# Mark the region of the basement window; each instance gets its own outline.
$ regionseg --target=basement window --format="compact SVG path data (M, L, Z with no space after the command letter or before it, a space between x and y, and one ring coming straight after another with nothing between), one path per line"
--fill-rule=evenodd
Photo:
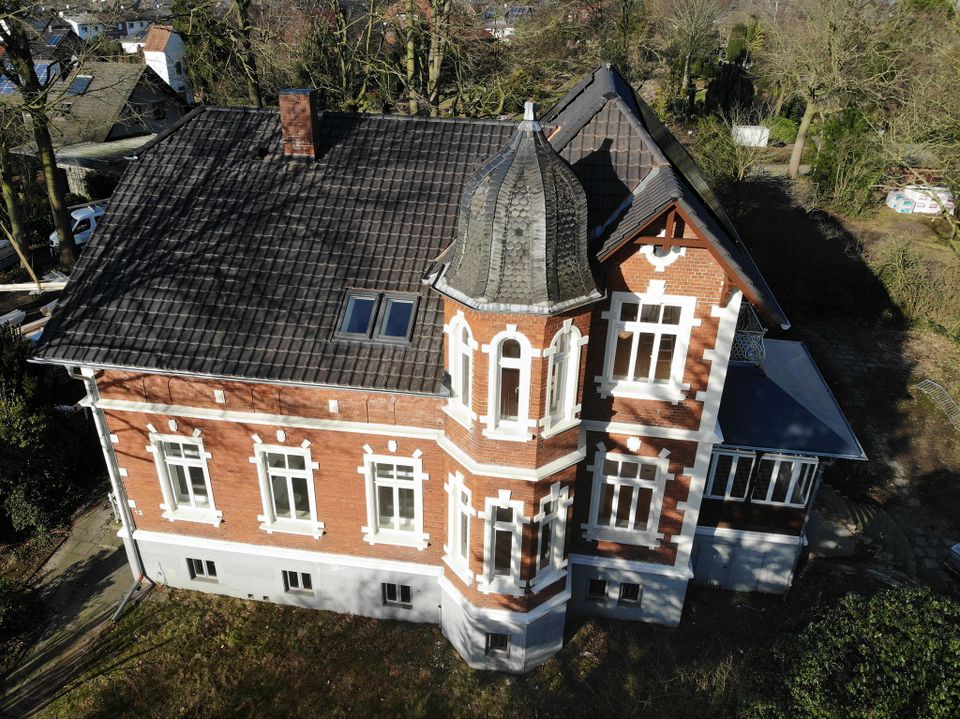
M410 608L412 604L411 586L391 583L382 583L381 587L383 604L387 606L397 606L405 608Z
M341 338L389 343L409 343L416 314L417 296L352 290L347 293L335 335Z
M510 639L509 635L502 633L495 633L491 632L486 634L486 655L505 655L509 653Z

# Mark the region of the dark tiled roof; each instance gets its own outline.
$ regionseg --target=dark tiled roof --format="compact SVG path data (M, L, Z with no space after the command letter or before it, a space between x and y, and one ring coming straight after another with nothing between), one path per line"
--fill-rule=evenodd
M463 184L483 161L503 147L516 125L492 121L452 121L328 113L320 116L320 157L315 164L283 159L277 112L210 108L196 114L131 165L112 198L109 211L79 263L59 309L47 327L37 356L50 361L423 393L442 391L442 302L420 282L427 267L454 238L458 202ZM387 291L417 292L423 295L410 347L334 340L332 336L345 289L353 286Z
M448 268L436 285L437 289L474 308L488 311L551 314L601 298L590 266L587 201L583 186L563 159L553 149L533 116L530 102L528 119L522 121L507 146L489 161L466 183L460 204L457 239Z
M734 363L729 366L719 410L719 423L725 445L851 459L866 459L866 455L831 391L803 343L775 340L765 340L766 357L759 367Z
M636 169L626 172L615 156L606 166L610 175L605 182L605 192L623 199L602 222L608 232L601 255L612 251L611 238L615 233L622 243L653 217L639 209L632 214L627 207L639 202L644 209L653 205L652 200L640 196L646 191L641 183L651 167L665 168L672 171L673 178L661 178L650 188L666 192L668 183L681 191L684 207L696 214L702 229L746 288L749 298L770 320L783 327L789 327L789 321L743 243L732 223L696 164L680 143L616 71L608 65L603 65L571 90L566 97L544 116L544 121L558 127L552 140L555 146L565 147L576 138L583 138L581 132L592 126L598 126L592 146L597 149L598 143L622 143L622 137L636 136L635 149L626 164ZM604 120L604 113L616 118L616 122ZM609 134L607 138L602 138L604 127ZM626 211L617 223L616 216ZM595 212L601 207L594 201Z

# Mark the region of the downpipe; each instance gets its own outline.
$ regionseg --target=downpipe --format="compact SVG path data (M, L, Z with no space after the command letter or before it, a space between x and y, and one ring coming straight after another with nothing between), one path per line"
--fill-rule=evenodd
M67 367L68 376L84 382L98 437L105 460L112 490L121 515L121 522L133 551L127 553L133 564L133 572L136 579L134 586L127 594L131 596L136 588L147 575L134 534L134 523L123 487L106 420L102 410L98 406L99 394L94 373L90 370Z

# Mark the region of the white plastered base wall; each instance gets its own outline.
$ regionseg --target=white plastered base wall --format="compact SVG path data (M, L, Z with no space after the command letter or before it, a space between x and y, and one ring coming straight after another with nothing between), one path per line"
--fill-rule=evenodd
M673 627L679 625L689 579L682 570L675 575L647 572L613 565L584 564L574 561L572 575L570 611L578 614L604 617L621 620L650 622ZM640 602L620 602L620 587L622 583L640 584L642 592ZM605 599L588 596L588 586L591 579L607 581Z
M155 581L173 587L221 594L230 596L378 618L427 623L439 623L440 590L436 580L440 568L425 566L412 572L342 564L325 560L310 560L308 552L290 552L289 559L282 556L262 556L256 553L236 550L223 541L224 548L214 548L210 542L193 543L186 537L181 544L167 539L158 542L143 538L139 531L135 536L148 576ZM411 604L409 608L383 604L382 582L406 585L411 587ZM285 593L282 570L303 572L311 574L313 587L310 593ZM216 562L217 581L190 578L187 557Z
M791 586L796 566L805 543L802 537L741 531L727 531L704 528L698 528L693 547L692 556L695 583L738 591L783 593Z
M518 673L526 672L545 662L563 647L567 592L564 592L528 614L475 607L467 602L456 588L447 580L441 579L442 600L441 609L441 627L444 634L470 666L475 669L497 670ZM487 652L487 633L505 634L509 636L509 646L505 652Z

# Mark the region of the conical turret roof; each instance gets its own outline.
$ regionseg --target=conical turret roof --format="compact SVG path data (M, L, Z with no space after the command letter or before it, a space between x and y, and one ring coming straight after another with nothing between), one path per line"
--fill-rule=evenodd
M460 200L458 232L451 260L436 286L439 291L478 310L551 314L600 298L590 264L588 252L587 201L584 189L568 164L554 151L533 114L533 103L527 103L526 114L507 146L483 165L465 186Z

